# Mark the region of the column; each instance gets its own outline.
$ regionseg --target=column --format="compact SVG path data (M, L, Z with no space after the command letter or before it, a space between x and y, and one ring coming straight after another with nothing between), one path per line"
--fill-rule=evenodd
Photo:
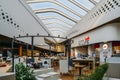
M22 56L22 45L19 45L19 56Z

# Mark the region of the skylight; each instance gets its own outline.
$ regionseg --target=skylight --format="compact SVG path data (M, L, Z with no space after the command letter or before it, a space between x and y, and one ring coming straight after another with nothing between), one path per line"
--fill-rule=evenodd
M27 0L27 2L29 5L33 10L36 14L42 21L48 30L50 30L52 34L53 35L58 36L56 35L64 36L64 34L68 31L72 29L72 27L73 27L84 18L85 15L94 7L95 7L98 2L100 2L100 0Z
M88 0L74 0L77 2L81 5L90 10L95 6ZM86 3L87 3L87 4L86 5Z

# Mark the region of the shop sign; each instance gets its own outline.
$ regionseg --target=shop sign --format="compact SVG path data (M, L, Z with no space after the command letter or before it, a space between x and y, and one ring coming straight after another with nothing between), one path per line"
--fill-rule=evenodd
M78 42L79 45L88 45L89 44L89 40L90 38L91 37L87 36L83 39L82 39L79 41Z
M82 40L78 41L79 46L80 45L84 45L85 41L84 39L80 39Z
M107 44L103 44L103 49L108 49L108 45Z
M88 37L87 35L85 38L85 41L89 41L90 39L89 35Z

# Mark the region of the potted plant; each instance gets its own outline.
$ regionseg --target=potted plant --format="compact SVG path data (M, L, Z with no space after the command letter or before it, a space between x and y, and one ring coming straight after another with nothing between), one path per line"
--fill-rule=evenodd
M108 64L107 63L102 65L101 65L96 68L95 70L90 76L82 78L80 77L76 80L102 80L105 72L106 72L108 68Z
M23 63L18 63L20 64L16 64L15 68L16 74L16 80L36 80L34 75L33 74L33 70L29 68L31 67L25 67Z
M108 64L107 63L102 65L101 65L96 68L94 72L95 73L93 73L89 76L90 80L102 80L105 72L106 72L108 68Z

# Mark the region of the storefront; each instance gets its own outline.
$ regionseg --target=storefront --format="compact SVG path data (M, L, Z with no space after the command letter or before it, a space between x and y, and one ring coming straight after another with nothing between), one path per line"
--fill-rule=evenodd
M120 53L120 36L119 38L120 32L120 26L119 28L120 24L118 23L113 23L105 25L104 25L100 27L86 33L78 36L74 38L71 39L74 40L74 43L71 44L72 49L72 53L75 53L75 56L77 56L77 54L83 52L81 53L86 53L90 56L94 57L95 55L95 57L99 57L100 59L101 64L103 62L105 62L105 58L108 58L112 56L113 55ZM94 52L96 54L93 56Z
M120 41L114 41L113 43L112 41L113 52L113 56L118 55L120 52Z

